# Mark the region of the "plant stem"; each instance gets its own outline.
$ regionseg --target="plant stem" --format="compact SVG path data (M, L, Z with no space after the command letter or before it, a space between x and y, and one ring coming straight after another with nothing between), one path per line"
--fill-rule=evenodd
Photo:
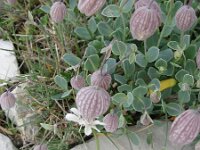
M171 15L172 8L174 4L174 0L171 0L170 3L170 7L168 12L167 17L165 21L164 25L160 34L159 41L158 39L157 47L161 46L160 45L161 40L163 36L165 27L166 27L167 22L169 19Z
M96 146L96 150L100 150L100 145L98 137L96 133L97 132L93 130L94 138L95 136Z
M106 133L105 135L109 140L109 142L110 140L112 144L119 150L120 150L113 140L111 139L113 138L109 137Z
M144 52L146 56L147 50L147 40L144 40Z

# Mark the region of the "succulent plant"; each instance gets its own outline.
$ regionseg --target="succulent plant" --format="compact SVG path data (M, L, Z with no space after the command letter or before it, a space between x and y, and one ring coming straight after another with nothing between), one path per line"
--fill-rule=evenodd
M83 118L84 118L90 121L99 116L103 114L108 110L110 103L110 97L109 93L102 88L97 86L89 86L87 87L81 88L77 94L76 99L76 103L77 107L81 114Z
M182 31L186 31L190 29L194 24L196 22L197 18L195 11L192 7L188 5L185 5L178 9L177 13L176 11L175 19L177 28L181 30Z
M107 132L115 132L117 130L118 126L118 122L119 118L118 118L117 114L110 113L108 114L103 118L103 122L105 123L104 127Z
M77 90L79 90L84 87L85 87L85 81L83 77L79 75L76 75L78 76L73 76L75 77L71 78L70 83L73 88Z
M54 5L51 6L50 13L51 19L56 23L62 22L64 19L66 12L67 9L66 8L65 4L63 2L59 1L52 4Z
M131 18L130 23L130 28L133 38L134 38L140 41L143 41L147 39L154 34L156 30L159 26L160 25L160 21L157 14L156 10L152 8L148 8L148 6L143 6L145 7L141 7L137 9L136 9Z
M11 5L15 4L17 1L18 0L7 0L7 3Z
M78 9L79 9L81 13L85 14L87 16L91 16L93 15L103 7L106 2L106 0L79 0L78 5Z
M161 23L161 17L162 13L161 9L159 5L156 1L153 1L150 7L156 10L160 23ZM151 2L151 0L139 0L135 3L134 7L135 5L135 9L137 9L141 7L147 6L148 7Z
M33 150L48 150L48 148L46 144L42 144L40 145L36 145Z
M100 69L100 70L95 71L91 76L91 85L98 86L104 88L106 90L110 87L111 81L111 75Z
M190 143L198 136L200 129L200 115L199 111L190 109L188 110L187 110L182 113L176 118L172 124L169 135L169 139L172 143L182 145L186 145Z
M150 94L150 98L153 103L159 103L160 102L161 94L159 91L156 91Z
M200 69L200 47L196 56L196 62L198 69Z
M3 93L0 98L0 103L3 110L6 110L11 108L15 105L16 99L14 95L15 94L13 94L9 91L7 91Z
M151 124L152 122L153 124L153 121L147 112L145 110L144 114L140 117L140 122L142 125L147 126Z

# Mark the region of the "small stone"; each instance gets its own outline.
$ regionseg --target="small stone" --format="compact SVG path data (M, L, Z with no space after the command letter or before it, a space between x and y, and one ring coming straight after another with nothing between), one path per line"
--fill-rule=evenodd
M8 137L0 133L0 149L3 150L17 150L11 141Z

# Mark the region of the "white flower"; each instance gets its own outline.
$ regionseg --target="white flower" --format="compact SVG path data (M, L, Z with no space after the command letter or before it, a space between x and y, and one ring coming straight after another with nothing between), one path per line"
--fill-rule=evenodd
M98 131L99 133L100 131L101 130L97 129L96 125L105 125L104 123L99 121L100 120L93 120L89 121L83 118L82 117L78 109L74 108L72 108L69 110L73 113L68 113L65 117L66 120L76 122L80 125L81 125L80 129L81 129L83 125L85 127L84 130L85 135L87 135L87 136L91 134L92 133L92 129L94 129Z

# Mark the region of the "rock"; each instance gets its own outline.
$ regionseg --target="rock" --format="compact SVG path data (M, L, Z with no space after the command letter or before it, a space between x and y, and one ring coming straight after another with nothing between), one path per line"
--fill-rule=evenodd
M11 119L12 122L16 124L17 128L20 132L22 135L22 139L23 137L24 141L34 141L35 136L37 133L39 129L39 128L36 124L36 114L28 107L31 102L31 99L29 99L27 94L24 88L28 85L24 83L17 86L12 92L16 97L17 101L14 107L9 110L5 112L7 116Z
M0 71L0 79L4 80L8 80L13 78L14 77L18 76L20 74L19 71L17 61L15 54L13 50L14 50L14 46L13 46L12 42L6 41L4 41L0 39L0 62L1 66Z
M182 147L177 145L171 145L167 139L167 144L166 149L163 148L165 148L166 132L166 123L162 123L165 124L160 127L156 126L148 128L149 129L134 127L130 127L129 130L136 132L140 139L140 145L138 146L132 144L132 149L131 147L128 140L127 136L124 135L119 137L110 136L110 137L115 144L115 145L105 136L104 135L100 136L97 137L99 137L100 145L100 150L152 150L151 146L147 144L146 140L147 138L147 133L152 132L153 136L153 150L193 150L195 148L191 146L190 145L186 146L182 149ZM88 150L95 150L96 148L96 144L94 139L84 144L82 144L75 147L70 150L83 150L87 149ZM170 128L170 124L169 127L167 128ZM142 132L137 132L140 131ZM115 147L117 146L118 148Z
M18 129L21 133L24 140L25 141L33 141L38 130L39 130L38 126L35 125L35 115L36 115L33 111L28 105L32 102L31 101L28 97L27 92L26 94L25 87L28 85L25 83L26 84L21 84L16 87L12 92L15 96L17 100L17 101L14 107L12 107L9 111L5 111L6 116L8 116L12 122L16 125ZM14 47L12 43L12 42L0 40L0 65L1 63L0 72L0 79L2 80L11 81L16 80L16 77L20 75L20 73L18 67L17 60L14 51ZM4 86L6 84L1 82L0 86Z
M6 136L0 133L0 149L3 150L17 150L14 146L10 139Z

